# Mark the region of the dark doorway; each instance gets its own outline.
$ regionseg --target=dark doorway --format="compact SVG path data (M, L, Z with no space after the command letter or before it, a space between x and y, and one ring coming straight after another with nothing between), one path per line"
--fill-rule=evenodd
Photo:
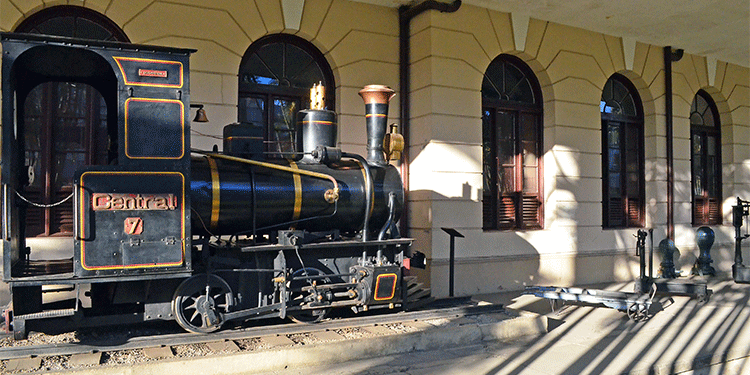
M101 93L90 84L79 82L48 81L37 85L30 90L23 104L25 130L24 135L25 165L28 175L28 184L23 191L24 198L30 202L26 211L26 236L70 236L73 232L73 205L70 199L75 171L83 166L106 164L112 160L112 147L107 125L107 106ZM113 22L103 15L87 8L72 6L57 6L44 9L24 20L14 31L21 33L41 34L99 40L130 42L124 32Z

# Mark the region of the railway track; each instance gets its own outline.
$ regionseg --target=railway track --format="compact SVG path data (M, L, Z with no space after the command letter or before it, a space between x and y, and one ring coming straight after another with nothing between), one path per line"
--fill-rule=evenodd
M5 364L7 360L61 356L73 356L81 354L108 353L127 351L149 348L170 348L185 345L192 345L243 340L266 337L287 337L315 332L326 332L375 326L385 326L403 323L410 324L437 319L457 319L474 315L500 313L504 312L501 305L475 305L465 302L458 305L443 302L443 306L429 305L422 310L385 314L372 312L364 316L355 316L332 319L315 324L287 323L254 327L244 327L225 330L209 334L175 333L158 334L150 336L128 337L119 342L108 339L94 340L88 339L83 342L57 343L50 344L4 347L0 349L0 358Z

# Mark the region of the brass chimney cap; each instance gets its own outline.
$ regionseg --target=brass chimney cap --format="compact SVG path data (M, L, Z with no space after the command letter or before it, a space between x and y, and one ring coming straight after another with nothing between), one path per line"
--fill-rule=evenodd
M384 85L366 85L363 89L359 91L359 95L363 98L365 104L388 104L395 94L394 90Z

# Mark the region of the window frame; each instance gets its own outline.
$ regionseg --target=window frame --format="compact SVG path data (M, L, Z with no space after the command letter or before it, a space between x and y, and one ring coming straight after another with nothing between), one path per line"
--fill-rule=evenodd
M540 85L536 76L524 61L515 56L502 54L497 57L488 67L483 84L482 106L483 146L483 219L483 231L538 230L544 228L543 131L543 104ZM500 71L501 75L493 74L490 69L506 69L506 64L513 67L523 74L523 80L527 80L530 91L531 101L525 102L510 100L511 95L504 91L505 83L493 84L493 90L499 94L497 98L488 97L483 87L491 80L490 76L505 77L505 72ZM498 133L503 133L497 118L499 113L507 113L513 119L512 126L513 160L512 165L503 166L499 156L500 149ZM524 116L535 125L533 146L536 164L530 166L524 162L524 145L523 132ZM524 192L524 168L536 168L534 192ZM511 192L503 192L502 181L503 169L512 168L513 174ZM528 206L532 202L536 207Z
M59 5L43 9L31 15L20 23L13 32L43 34L43 30L38 29L40 26L49 21L56 18L65 18L70 17L74 18L74 24L79 25L79 20L84 20L96 25L107 31L111 36L100 40L124 42L130 43L130 40L123 30L114 22L104 15L91 9L79 6L69 5ZM63 33L53 35L61 36L81 38L78 29L71 30L67 30Z
M722 190L722 164L721 141L721 125L718 109L710 94L703 90L699 90L694 97L689 116L691 124L690 137L691 185L692 226L711 225L720 225L724 222L721 207L723 197ZM704 193L701 197L696 195L696 166L695 139L696 135L702 136L701 153L701 164L699 168L703 181L709 181L708 170L708 148L709 136L714 138L715 159L714 163L716 194L712 195L707 187L703 189ZM696 102L699 97L707 103L703 113L696 112ZM705 111L710 111L713 119L713 125L706 125ZM701 126L692 122L693 114L699 115L702 120Z
M642 102L635 87L630 80L620 74L614 74L608 79L600 102L602 159L602 225L604 229L641 228L645 226L645 163L644 140L644 119ZM632 97L635 114L615 114L605 112L606 105L602 105L605 101L605 91L610 81L622 84L627 91L628 96ZM617 142L620 146L616 148L621 150L618 162L620 166L616 173L620 175L619 197L610 193L613 186L609 183L613 180L610 171L610 155L614 154L615 149L610 147L610 126L620 126ZM637 150L636 175L638 179L635 195L629 193L628 177L632 176L633 172L628 173L628 167L634 163L628 163L628 157L634 156L625 151L634 146ZM635 133L635 141L628 140L628 135ZM621 210L621 216L617 217L616 209Z
M244 80L244 76L253 56L264 47L273 44L280 44L293 46L300 49L310 56L322 74L325 91L325 107L329 110L335 110L335 83L332 70L324 55L310 42L297 36L288 34L273 34L262 37L250 45L243 56L239 67L238 82L238 122L243 122L248 110L245 99L255 99L264 98L264 103L262 111L265 157L270 159L291 158L291 156L274 150L274 148L282 149L280 143L273 141L274 135L272 131L274 102L278 100L292 101L296 103L296 108L293 113L291 132L292 147L296 147L296 115L300 110L309 108L310 96L310 87L303 88L284 85L270 85L254 83ZM286 68L286 48L283 63Z

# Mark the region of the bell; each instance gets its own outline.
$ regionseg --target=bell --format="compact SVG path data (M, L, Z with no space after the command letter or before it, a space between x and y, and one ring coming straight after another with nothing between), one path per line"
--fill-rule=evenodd
M201 105L197 111L196 110L196 115L193 121L194 122L207 122L209 121L207 117L206 113L202 105Z

